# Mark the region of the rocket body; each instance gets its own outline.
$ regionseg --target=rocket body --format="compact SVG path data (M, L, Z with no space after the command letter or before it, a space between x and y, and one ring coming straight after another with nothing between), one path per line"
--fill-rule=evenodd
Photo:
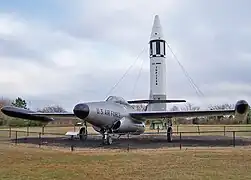
M166 100L166 69L166 43L163 36L162 29L158 15L156 15L154 19L149 45L150 45L149 49L150 67L150 99L157 100ZM154 104L150 104L149 106L149 110L156 111L166 111L167 108L165 103L158 103Z

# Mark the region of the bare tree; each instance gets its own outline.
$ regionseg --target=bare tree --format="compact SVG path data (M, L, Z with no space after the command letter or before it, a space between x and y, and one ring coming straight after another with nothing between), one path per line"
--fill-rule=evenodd
M48 106L38 110L38 112L50 113L59 112L57 113L66 112L66 110L62 107L58 105L54 105L56 106Z
M11 105L11 101L12 102L10 99L4 98L2 97L0 100L0 108L3 108L1 107ZM8 123L8 119L0 110L0 125L6 125Z
M208 109L209 108L211 110L225 110L234 109L235 104L234 106L234 104L230 104L224 103L226 104L214 105L209 105ZM224 122L223 119L224 121L224 117L223 115L221 116L210 117L209 119L213 119L212 118L218 123ZM231 116L227 119L232 119L232 114Z
M232 104L223 104L219 105L209 105L208 109L209 108L211 110L223 110L234 109L234 106L236 105Z
M136 104L131 106L133 107L133 108L138 111L145 111L146 109L146 105L144 104Z
M185 111L193 111L198 110L201 108L198 106L194 106L194 105L190 103L186 103L184 107L182 108L181 109Z
M174 105L171 109L170 107L170 111L179 111L180 110L179 107L178 107Z
M11 105L11 100L2 98L1 100L0 98L0 108L2 108L4 106Z
M196 106L191 103L188 102L184 105L185 106L180 109L183 111L196 111L200 109L200 107L198 106ZM198 124L199 120L196 116L194 119L193 117L190 121L186 118L178 119L178 122L179 120L182 124L186 123L190 123L192 122L194 124Z

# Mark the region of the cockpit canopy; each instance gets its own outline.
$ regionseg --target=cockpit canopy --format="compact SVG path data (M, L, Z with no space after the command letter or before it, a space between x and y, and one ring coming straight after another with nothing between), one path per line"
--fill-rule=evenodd
M113 102L125 105L130 106L130 105L124 98L116 96L109 96L106 100L108 103L109 101Z

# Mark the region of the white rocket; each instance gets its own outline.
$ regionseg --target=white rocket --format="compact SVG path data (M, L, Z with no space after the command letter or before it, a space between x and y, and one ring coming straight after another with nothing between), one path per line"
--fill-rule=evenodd
M166 47L166 43L163 36L162 29L158 15L156 15L154 19L154 21L150 38L150 43L149 41L150 46L149 50L150 64L150 99L157 100L166 100ZM150 104L149 103L148 110L157 111L165 111L167 108L165 103L158 103L154 104Z

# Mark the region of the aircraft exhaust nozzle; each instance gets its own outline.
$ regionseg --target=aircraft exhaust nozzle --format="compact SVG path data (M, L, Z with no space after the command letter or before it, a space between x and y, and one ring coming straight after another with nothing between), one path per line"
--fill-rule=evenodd
M121 121L119 121L121 120L117 121L113 124L112 129L113 131L117 131L120 127L121 125Z
M132 120L126 117L123 117L123 118L115 122L112 127L112 131L115 133L133 133L140 134L144 132L145 130L145 124L142 122L135 122Z

